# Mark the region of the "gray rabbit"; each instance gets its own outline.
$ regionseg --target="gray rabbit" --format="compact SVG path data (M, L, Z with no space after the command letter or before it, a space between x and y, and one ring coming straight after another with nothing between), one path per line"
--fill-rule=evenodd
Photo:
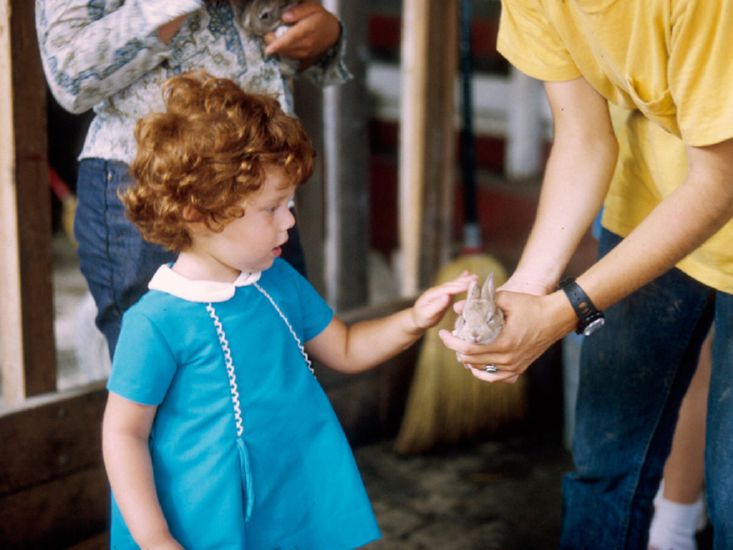
M268 33L274 31L278 32L278 27L285 27L281 19L282 14L286 11L299 3L299 0L252 0L245 5L243 15L243 26L248 33L258 37L262 37Z
M247 33L260 38L273 31L279 39L290 27L282 21L282 14L298 4L301 0L252 0L246 3L242 16L243 27ZM279 67L284 76L291 77L297 73L299 62L282 56L276 56Z
M493 272L487 278L480 291L477 282L472 282L469 286L463 311L456 321L453 334L457 337L470 342L481 344L488 344L497 338L504 324L503 311L496 306L496 292Z

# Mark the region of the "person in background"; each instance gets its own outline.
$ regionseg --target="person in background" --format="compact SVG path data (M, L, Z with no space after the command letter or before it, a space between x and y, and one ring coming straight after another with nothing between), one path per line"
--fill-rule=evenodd
M463 342L444 330L440 337L479 378L491 382L516 380L547 348L573 329L586 335L582 351L573 450L575 471L564 478L561 548L644 548L647 544L654 499L672 442L678 410L694 372L703 341L715 323L705 445L706 499L716 548L733 548L733 343L733 96L733 64L729 53L733 47L733 3L699 0L679 2L503 0L497 49L517 68L544 82L553 118L554 140L546 168L537 216L518 266L496 297L507 321L502 333L493 343L484 346ZM575 280L563 280L564 269L603 202L604 210L599 260Z
M664 469L664 476L657 495L654 500L654 514L650 528L649 545L650 550L693 550L697 548L696 535L698 531L704 528L706 520L704 505L704 459L706 412L711 370L711 354L713 330L703 344L697 368L681 405L670 454L667 459Z
M263 549L347 549L360 547L379 537L377 525L348 443L335 414L312 369L310 357L335 370L355 374L379 365L417 341L426 329L439 322L456 294L465 292L475 277L466 274L422 293L411 307L385 317L345 326L302 276L279 257L294 219L288 205L297 186L309 178L315 154L299 121L283 113L274 99L246 93L231 80L184 73L165 84L166 110L143 117L136 130L139 147L131 168L135 182L121 197L131 218L146 238L178 253L175 262L161 265L149 283L149 292L125 313L108 384L109 394L103 422L103 455L113 495L111 536L112 548Z
M62 107L77 114L93 108L95 112L80 157L75 228L81 270L97 305L96 323L105 336L112 356L117 342L122 314L144 294L147 282L160 264L175 257L159 246L145 242L135 227L124 217L124 209L118 198L118 190L129 184L128 165L135 155L134 124L139 117L162 108L160 86L170 77L188 70L204 69L217 76L231 78L249 91L275 96L286 113L293 113L293 100L289 77L280 69L282 57L298 61L300 72L323 86L345 82L350 76L343 63L344 37L338 19L313 0L303 0L282 15L282 22L291 27L284 34L271 32L262 37L245 31L246 10L249 2L242 0L150 0L136 2L117 0L36 0L36 24L42 62L50 89ZM305 263L297 232L293 231L284 255L300 271L305 274Z

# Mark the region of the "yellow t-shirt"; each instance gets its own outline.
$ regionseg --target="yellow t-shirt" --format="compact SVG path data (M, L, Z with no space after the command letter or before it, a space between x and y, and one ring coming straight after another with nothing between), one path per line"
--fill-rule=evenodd
M661 200L681 184L687 173L685 146L705 146L733 138L733 3L710 0L503 0L497 49L515 66L533 77L546 81L570 80L581 76L608 100L620 146L619 160L605 205L603 225L621 236L627 236ZM692 277L723 292L733 293L733 220L676 266Z

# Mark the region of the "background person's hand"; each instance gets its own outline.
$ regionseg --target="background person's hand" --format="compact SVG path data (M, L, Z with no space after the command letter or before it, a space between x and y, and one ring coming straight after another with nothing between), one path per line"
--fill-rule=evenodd
M284 23L292 26L278 38L274 32L267 34L264 38L266 46L265 55L279 55L300 61L300 69L304 69L316 62L330 48L339 40L341 29L338 19L319 3L312 0L306 0L283 13L282 18Z

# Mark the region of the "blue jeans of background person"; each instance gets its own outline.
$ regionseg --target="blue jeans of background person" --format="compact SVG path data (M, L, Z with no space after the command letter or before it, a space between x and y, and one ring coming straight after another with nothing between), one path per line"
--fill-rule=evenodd
M715 326L711 382L708 407L705 470L709 514L713 527L716 549L733 548L733 296L708 287L673 269L606 311L606 325L583 342L573 445L574 472L566 475L563 484L563 523L561 547L569 549L645 549L654 498L671 445L680 404L695 370L701 346L714 318ZM600 246L602 256L622 240L617 236L603 229Z
M146 292L149 280L161 264L173 261L177 255L158 246L144 241L137 229L124 215L124 207L117 195L118 189L131 183L127 164L93 158L81 160L77 185L77 206L74 231L78 244L80 267L95 301L98 311L96 323L106 338L112 356L116 346L123 313ZM288 244L283 248L283 255L301 274L305 275L305 262L297 231L292 228Z

